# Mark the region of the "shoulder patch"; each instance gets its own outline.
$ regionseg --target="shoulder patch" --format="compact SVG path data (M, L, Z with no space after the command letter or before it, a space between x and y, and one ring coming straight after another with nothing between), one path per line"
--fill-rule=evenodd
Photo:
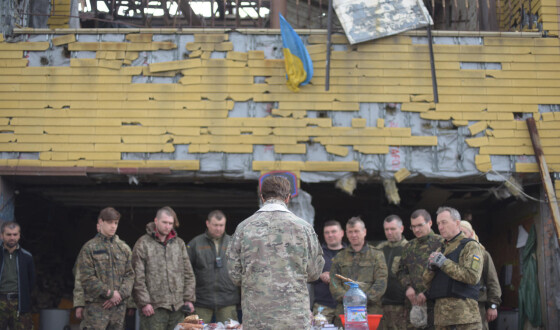
M478 271L480 267L480 257L476 255L473 255L471 265L471 269Z

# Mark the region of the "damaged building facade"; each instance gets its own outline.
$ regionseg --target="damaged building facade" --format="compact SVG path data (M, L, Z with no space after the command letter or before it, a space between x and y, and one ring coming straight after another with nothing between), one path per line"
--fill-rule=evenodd
M323 222L334 218L344 223L350 216L361 215L368 227L368 241L383 240L382 221L389 214L399 214L407 225L410 212L422 207L434 214L439 205L456 206L466 220L471 221L482 243L491 253L501 278L503 305L497 323L517 324L522 268L523 235L535 229L542 328L560 328L560 265L556 195L560 194L560 18L558 1L543 0L532 6L530 1L463 1L453 11L454 2L434 2L433 49L438 99L435 103L427 33L421 29L352 45L336 20L329 55L326 22L326 1L300 1L305 10L296 10L294 0L274 9L267 0L247 3L267 7L267 15L281 11L303 39L313 61L314 77L296 93L287 89L281 36L272 19L250 18L259 29L222 27L217 23L234 24L242 11L226 7L221 15L218 7L208 15L182 14L183 27L173 26L173 17L150 20L152 27L129 27L148 24L140 16L113 28L79 28L85 20L79 1L52 0L50 7L39 1L2 1L3 34L0 44L0 132L1 218L22 222L25 246L35 255L38 269L46 274L60 268L62 276L45 276L39 281L38 308L54 308L71 295L71 268L80 246L95 233L94 219L99 209L112 204L124 214L118 233L132 246L159 207L169 205L177 209L181 222L179 234L187 240L204 231L204 218L212 209L223 209L228 217L228 232L259 207L256 192L259 176L272 171L289 172L296 176L299 192L293 203L293 210L321 230ZM527 122L533 118L548 171L541 174ZM15 15L26 7L44 10L47 15ZM311 21L294 14L298 12L310 13ZM47 16L55 7L65 14ZM546 189L547 178L557 189ZM52 248L62 252L53 257Z

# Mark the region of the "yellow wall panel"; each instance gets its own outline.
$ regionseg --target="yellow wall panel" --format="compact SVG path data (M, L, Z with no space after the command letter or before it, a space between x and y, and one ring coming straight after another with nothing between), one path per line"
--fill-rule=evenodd
M53 45L56 46L60 46L66 44L71 43L76 41L75 34L71 34L62 36L56 37L55 36L52 40Z
M406 168L401 168L401 169L397 171L394 175L394 177L397 183L399 183L401 182L409 176L411 175L411 172Z
M290 144L289 145L283 144L276 144L275 143L274 148L275 153L282 154L305 154L307 149L305 144L294 144L296 145Z
M535 163L516 163L515 166L515 171L518 172L525 173L523 172L530 173L537 173L539 172L539 168L537 164Z
M248 59L251 60L264 60L265 58L265 56L264 51L250 50L246 53L248 53Z
M469 130L471 134L471 135L475 135L481 132L487 128L488 124L486 121L480 121L476 123L469 126ZM463 118L466 119L468 118Z
M248 59L248 54L244 52L239 52L229 51L228 53L227 51L226 59L238 61L247 61Z
M188 59L186 60L173 61L167 62L155 63L149 64L149 68L150 72L158 72L165 71L178 70L201 67L201 59Z
M352 118L351 125L352 127L357 128L362 128L366 127L367 121L365 118Z
M219 43L230 40L229 39L229 35L227 34L217 34L205 33L201 33L199 34L194 34L194 36L195 42L202 43Z
M23 56L23 51L21 50L13 50L11 51L0 51L0 59L21 59Z
M48 50L50 46L48 42L18 42L16 43L0 43L0 51L26 50L27 51L43 51Z
M349 147L334 145L326 145L325 147L327 152L338 156L343 156L343 157L347 156L349 151L348 148Z
M368 154L386 154L390 151L388 146L382 146L362 145L354 145L354 150L361 152L359 153Z
M233 44L230 42L221 42L223 43L218 43L214 45L214 50L217 51L232 51L233 49Z
M0 59L0 70L4 67L26 67L28 64L28 60L26 59Z
M3 166L41 166L41 161L39 160L25 159L0 159L0 165Z
M547 159L559 158L560 113L539 113L539 104L560 104L560 43L558 38L524 37L481 37L485 45L435 45L440 102L433 103L428 46L412 44L411 36L399 35L358 45L347 51L334 51L332 55L329 92L324 91L326 46L324 35L310 35L308 48L315 61L315 75L311 83L294 93L287 89L283 59L265 59L265 51L236 52L228 38L228 33L203 33L195 35L195 42L185 45L192 58L186 60L151 63L143 68L126 66L139 56L139 51L168 50L176 48L174 42L152 42L153 34L128 34L125 42L75 42L74 34L52 38L53 46L67 44L70 51L96 51L96 59L71 58L69 67L28 67L23 51L44 51L49 49L49 43L0 43L0 132L0 151L41 152L39 166L92 166L118 167L128 163L132 166L157 166L143 161L121 161L121 152L174 152L176 144L189 144L189 152L252 153L253 145L273 145L276 154L306 154L306 141L321 142L329 153L345 157L351 149L366 154L387 154L390 146L437 146L436 136L413 136L409 127L392 128L378 122L378 127L366 127L366 118L353 118L350 127L334 127L330 118L308 118L308 111L355 111L358 117L361 103L401 103L400 111L417 112L425 120L452 120L455 126L465 126L474 121L479 122L470 126L471 134L486 133L484 137L465 140L470 147L479 149L475 161L478 170L485 172L492 169L490 155L533 154L525 122L514 120L514 112L532 113L536 119ZM293 171L358 171L359 164L324 162L269 162L264 165L255 161L254 166L269 170L278 167ZM235 103L248 101L272 103L267 109L274 117L258 118L227 118ZM462 62L502 62L502 70L460 70ZM132 83L132 76L173 77L183 74L178 83ZM178 165L177 169L198 170L198 162ZM211 51L226 52L223 59L210 59ZM334 43L347 44L344 35L334 35ZM168 161L156 165L170 168L181 161ZM255 77L266 77L266 83L255 84ZM534 165L517 165L522 169Z
M132 42L143 42L141 43L151 42L153 37L153 34L145 33L136 33L134 34L128 34L126 35L126 39Z

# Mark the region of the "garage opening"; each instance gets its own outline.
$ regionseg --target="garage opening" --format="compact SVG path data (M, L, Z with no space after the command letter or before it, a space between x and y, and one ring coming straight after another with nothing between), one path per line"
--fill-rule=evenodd
M58 308L71 308L73 284L72 268L82 245L96 234L96 217L103 207L114 206L122 215L117 234L132 247L138 238L145 233L145 225L153 219L158 208L167 205L173 207L177 213L181 224L177 232L187 242L205 231L205 220L208 213L215 209L223 210L228 219L226 233L232 234L239 223L258 209L257 183L253 181L214 181L196 182L174 178L146 180L137 185L123 178L97 181L83 178L14 176L1 178L13 193L15 218L22 226L21 244L34 255L38 276L34 305L37 309ZM387 201L383 185L378 182L359 183L352 196L336 188L333 183L301 183L301 189L310 194L315 214L315 228L321 242L323 223L334 218L344 225L351 216L361 216L368 229L367 241L374 243L384 240L382 220L391 213L402 217L405 227L404 235L408 240L415 238L409 228L411 212L419 208L426 208L434 218L433 229L436 233L435 212L439 206L445 205L457 208L465 219L471 221L480 240L493 257L502 287L502 322L509 322L508 317L513 320L514 309L518 306L517 291L520 281L520 253L516 247L519 225L529 231L532 224L540 222L540 203L529 199L524 200L501 194L496 183L419 183L399 185L400 205L396 207ZM540 186L535 184L524 187L526 196L540 196Z

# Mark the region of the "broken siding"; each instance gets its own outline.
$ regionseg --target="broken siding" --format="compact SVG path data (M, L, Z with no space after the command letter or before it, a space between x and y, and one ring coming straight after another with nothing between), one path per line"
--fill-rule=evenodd
M536 36L482 34L472 37L437 37L434 47L440 103L433 103L428 47L424 36L399 35L350 47L343 35L334 36L335 49L331 56L330 91L325 91L326 36L312 33L307 40L316 71L311 84L294 93L287 89L279 36L254 36L235 33L205 33L190 35L155 35L147 34L38 36L32 40L51 40L0 44L0 151L5 153L0 164L6 166L168 167L177 170L208 170L200 164L206 154L241 155L243 166L213 164L212 170L256 171L287 170L297 173L320 172L397 171L405 167L414 172L428 171L435 175L456 171L461 175L504 169L494 163L506 155L517 172L538 172L524 119L528 116L535 116L549 167L560 172L560 149L557 145L560 129L560 111L544 112L539 109L544 105L560 105L560 39ZM437 163L437 158L472 157L472 165L456 169L435 164L428 166L415 160L423 157ZM452 123L450 130L438 128L443 122ZM457 149L449 151L449 142Z
M499 19L499 27L500 31L542 31L551 36L558 36L559 28L559 21L558 2L555 0L541 0L537 1L527 0L498 0L496 3L496 8Z

